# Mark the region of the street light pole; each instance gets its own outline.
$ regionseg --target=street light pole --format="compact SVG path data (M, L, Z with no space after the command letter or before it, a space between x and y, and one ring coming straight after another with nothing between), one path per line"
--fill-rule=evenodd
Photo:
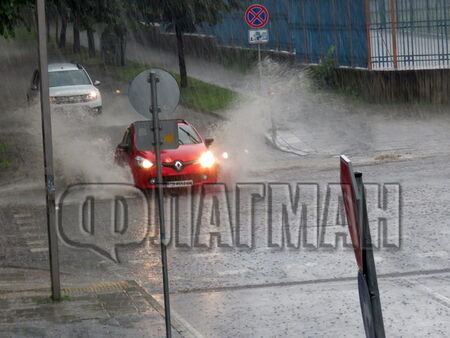
M38 36L39 65L40 83L40 92L41 114L42 126L43 148L46 194L47 223L49 250L50 271L51 281L52 299L56 301L60 300L61 296L58 250L58 244L56 231L55 198L55 188L54 179L53 158L52 135L49 96L48 67L47 44L45 9L45 0L36 0L37 10Z

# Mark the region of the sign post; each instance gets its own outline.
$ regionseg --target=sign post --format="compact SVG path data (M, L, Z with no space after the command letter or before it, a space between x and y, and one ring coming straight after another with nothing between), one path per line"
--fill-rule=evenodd
M261 93L263 92L262 77L262 68L261 45L269 42L269 29L263 29L267 24L269 20L269 14L268 10L264 6L257 4L253 4L246 9L245 16L245 20L247 24L251 28L248 32L249 44L253 45L257 45L258 66L259 84L259 89ZM269 104L270 110L270 120L272 132L272 138L274 142L276 133L276 129L271 104Z
M179 88L175 79L168 72L158 69L152 69L143 71L135 77L130 86L128 95L131 104L137 112L147 118L152 119L152 123L141 122L146 130L147 126L152 130L148 135L153 134L153 143L150 149L155 151L157 175L156 177L158 210L159 214L161 249L161 258L163 282L165 315L166 337L172 338L171 325L168 266L167 257L167 248L168 242L166 237L163 189L164 185L162 174L161 156L160 151L163 149L175 149L179 147L178 134L178 125L177 120L159 120L159 113L169 113L174 111L179 102L180 94ZM150 93L148 90L148 84L150 84Z
M159 80L155 72L150 72L149 79L151 90L151 104L150 111L153 116L153 128L156 159L158 200L160 228L161 250L164 297L165 318L166 330L166 337L171 338L170 298L169 297L169 284L167 260L166 235L164 214L163 186L160 150L160 132L159 109L157 99L157 83Z
M249 44L257 44L258 56L258 63L259 75L260 91L262 88L261 83L262 79L261 60L261 49L260 45L269 41L269 35L267 29L261 29L268 23L269 17L269 12L263 5L255 4L248 7L245 13L245 20L248 26L252 27L249 31Z
M358 284L361 310L362 314L366 337L371 338L385 338L385 333L381 305L374 259L366 204L364 187L361 173L354 173L351 161L343 154L340 158L341 186L348 225L358 267Z
M56 217L55 200L55 185L54 180L53 157L52 134L49 97L48 76L47 38L46 29L45 6L45 0L36 0L37 10L38 36L39 61L40 83L40 96L44 160L46 195L47 224L49 252L50 270L51 281L52 299L56 301L60 300L61 296L60 281L58 250L58 244L55 221Z

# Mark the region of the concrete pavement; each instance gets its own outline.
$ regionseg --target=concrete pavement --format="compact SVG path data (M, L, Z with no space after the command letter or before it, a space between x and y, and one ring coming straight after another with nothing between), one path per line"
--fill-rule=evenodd
M127 281L93 284L85 287L69 288L62 288L62 302L51 302L48 284L39 284L35 282L28 285L22 284L18 287L13 285L19 281L25 279L23 271L15 271L11 269L1 269L0 285L6 285L13 288L2 288L0 292L0 336L5 337L121 337L127 336L138 337L165 337L165 327L163 307L150 295L134 281ZM173 337L191 337L195 336L184 327L176 317L172 319L172 331Z

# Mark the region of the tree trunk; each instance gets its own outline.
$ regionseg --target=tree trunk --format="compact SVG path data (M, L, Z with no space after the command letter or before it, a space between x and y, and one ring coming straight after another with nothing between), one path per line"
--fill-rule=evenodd
M87 30L88 48L88 52L89 58L92 58L96 56L95 44L94 31L91 27L88 27Z
M64 9L61 9L60 11L61 23L61 28L59 38L58 47L61 49L65 48L66 44L66 39L67 21L67 17L66 13Z
M59 41L58 36L59 38L59 19L58 15L55 15L55 45L58 45Z
M78 26L78 20L74 19L73 28L73 52L75 53L79 53L81 52L80 37L80 32Z
M126 33L122 33L120 37L120 62L121 66L125 66L125 61L126 43Z
M48 17L46 19L46 25L47 37L47 41L50 41L50 21Z
M180 26L178 22L175 22L175 26L177 45L178 56L179 60L180 78L180 84L182 88L186 88L188 85L187 73L185 59L184 49L183 38L183 34Z

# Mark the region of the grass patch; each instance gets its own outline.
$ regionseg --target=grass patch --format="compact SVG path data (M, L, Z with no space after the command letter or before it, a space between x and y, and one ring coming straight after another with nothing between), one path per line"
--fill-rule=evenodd
M15 28L14 36L11 38L21 43L37 43L37 34L35 30L31 28L27 28L23 26L22 26Z
M228 108L239 96L239 94L231 90L193 78L188 78L188 88L180 88L181 92L181 103L187 106L204 111L212 112L222 110ZM172 73L179 84L180 81L180 75Z
M131 82L134 78L137 75L143 71L153 67L146 65L131 61L127 61L127 63L122 67L112 67L108 66L105 68L110 69L114 69L114 70L119 78L127 82Z
M51 297L41 297L37 298L34 298L33 300L36 304L40 305L45 304L49 304L53 303L53 301ZM73 300L70 296L66 295L63 295L58 302L69 301L73 301Z
M5 154L8 148L6 144L1 142L0 143L0 169L4 169L10 166L11 165L11 161L5 158Z
M103 63L99 55L100 51L96 51L96 57L92 58L89 57L88 51L88 47L81 46L81 53L73 53L73 43L66 43L66 47L61 49L57 47L54 39L50 39L48 43L48 49L50 55L62 55L70 62L76 63L80 63L84 65L100 65Z
M222 110L227 108L231 105L233 101L239 97L239 94L231 90L190 77L188 77L188 88L180 88L181 96L181 104L201 111L212 112ZM152 67L144 64L128 61L126 65L122 67L106 67L114 70L119 78L130 83L136 75L143 71ZM172 74L179 84L180 82L180 75L173 72L168 72Z

